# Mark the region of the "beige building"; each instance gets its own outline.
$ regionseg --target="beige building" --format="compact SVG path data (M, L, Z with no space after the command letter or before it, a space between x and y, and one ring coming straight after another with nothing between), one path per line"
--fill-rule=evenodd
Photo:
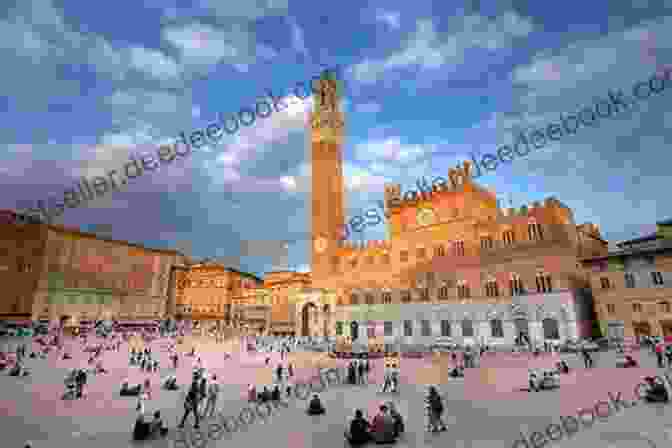
M658 223L658 229L656 233L617 244L618 249L605 256L587 258L581 261L588 272L595 300L598 317L603 333L613 339L645 335L672 336L672 259L672 219Z
M174 316L181 320L220 322L220 325L232 322L232 298L246 295L250 291L259 287L263 284L262 280L251 274L232 269L211 261L206 260L198 263L175 266L174 275L176 286Z

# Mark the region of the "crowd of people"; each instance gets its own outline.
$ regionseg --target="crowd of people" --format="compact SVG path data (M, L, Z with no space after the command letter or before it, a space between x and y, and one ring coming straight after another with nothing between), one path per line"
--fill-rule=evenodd
M161 410L153 409L147 414L147 403L152 400L152 375L160 375L159 348L164 348L175 371L183 358L193 358L193 376L184 399L184 413L177 426L182 429L193 415L194 428L200 428L202 420L212 417L216 411L220 389L219 378L205 367L204 357L194 347L186 353L179 353L178 346L188 332L183 330L161 331L161 338L150 332L141 332L135 335L112 330L94 335L80 334L73 339L80 344L66 346L62 330L54 330L43 336L36 336L33 341L42 348L32 352L26 343L19 344L13 354L0 352L0 369L10 367L9 374L16 376L30 374L25 365L26 358L45 359L53 355L62 360L73 359L72 350L80 350L87 355L89 368L72 368L66 376L64 400L80 400L86 398L86 384L96 375L106 374L107 370L103 364L105 351L119 352L122 347L129 349L128 368L137 368L146 378L138 384L131 384L127 378L120 384L119 395L123 397L135 397L137 417L132 432L134 440L144 440L165 436L168 431L162 419ZM250 402L265 403L287 399L292 395L295 367L288 357L291 352L315 347L320 341L314 338L269 337L248 337L240 341L245 350L264 354L261 358L272 371L275 385L249 385L247 398ZM371 442L388 443L396 441L404 431L404 420L393 402L386 402L379 407L379 413L369 420L360 409L356 409L354 417L346 426L345 438L354 446ZM490 348L482 345L452 351L448 357L452 361L447 374L452 378L462 378L466 369L476 368ZM570 374L570 364L564 359L556 362L555 369L529 370L529 392L558 388L560 375ZM370 377L377 361L362 356L347 363L344 380L345 384L365 386L371 383ZM427 431L436 432L445 431L443 400L436 387L431 386L426 397ZM400 384L400 357L384 359L382 392L398 393ZM645 337L641 344L657 357L658 365L672 367L672 348L659 339ZM670 402L667 388L655 378L646 376L644 395L649 402ZM312 416L324 416L328 410L316 393L309 402L305 413ZM176 374L170 374L161 381L162 389L169 391L180 391ZM583 360L584 368L591 368L594 364L593 354L584 348L577 353ZM631 368L640 366L631 354L627 354L619 367ZM557 345L548 342L543 349L549 352L557 350ZM277 353L281 361L273 367L269 366ZM222 342L222 333L213 333L215 342ZM530 352L531 358L540 356L538 352ZM224 352L224 358L231 358L231 354Z

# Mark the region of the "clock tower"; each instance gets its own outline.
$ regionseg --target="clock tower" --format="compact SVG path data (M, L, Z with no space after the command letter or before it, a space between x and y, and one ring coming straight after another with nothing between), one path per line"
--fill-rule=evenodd
M311 223L312 229L311 269L313 281L326 278L330 275L331 256L335 251L342 237L345 222L344 211L344 184L342 170L342 146L344 135L344 117L339 107L339 90L338 81L334 73L325 71L320 79L312 82L320 84L314 97L314 109L310 114L310 132L312 183Z

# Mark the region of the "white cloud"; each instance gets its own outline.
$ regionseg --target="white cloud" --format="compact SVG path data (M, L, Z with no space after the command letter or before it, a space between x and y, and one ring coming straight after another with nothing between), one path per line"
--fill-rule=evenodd
M180 68L174 60L160 51L141 47L133 47L129 50L131 66L137 70L148 74L154 78L162 80L172 80L176 78L180 75Z
M221 61L236 62L242 54L240 47L244 40L249 38L241 26L234 26L230 31L223 31L208 25L200 24L192 24L182 27L175 27L171 26L164 28L163 33L164 39L180 50L183 60L186 64L210 66L215 65Z
M407 145L402 143L400 137L392 137L382 140L372 140L356 144L354 150L357 160L389 162L394 161L400 163L407 163L423 157L423 156L431 154L431 147L423 145Z
M437 32L431 19L421 19L416 22L416 31L400 50L381 60L368 59L352 67L351 72L356 79L363 83L373 83L379 80L386 71L414 66L420 69L436 69L442 67L446 70L453 71L459 66L465 63L465 55L467 50L473 48L480 48L493 51L510 46L514 38L527 36L533 29L532 23L512 12L508 12L492 20L478 15L460 17L460 21L454 21L460 28L448 35L446 39L441 39Z
M400 26L400 12L388 12L380 10L376 14L376 20L383 22L387 24L394 29L398 29Z

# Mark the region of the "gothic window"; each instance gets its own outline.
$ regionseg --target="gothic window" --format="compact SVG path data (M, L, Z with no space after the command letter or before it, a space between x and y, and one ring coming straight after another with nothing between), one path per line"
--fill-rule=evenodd
M382 295L382 299L384 304L391 304L392 298L392 296L390 292L383 292Z
M366 304L369 305L373 305L374 303L374 298L373 294L369 293L368 292L365 296Z
M439 299L444 300L448 298L448 287L445 285L444 285L439 288Z
M454 251L454 255L459 256L465 256L464 241L460 240L459 241L455 241L453 245Z
M503 324L501 320L499 319L491 319L490 322L491 332L491 336L494 338L504 338Z
M615 306L614 304L608 304L606 305L607 313L610 314L615 314L616 311Z
M421 320L421 335L427 337L427 336L431 336L431 325L429 320Z
M448 320L441 320L441 336L446 337L450 337L451 335L451 330L450 321Z
M441 257L445 256L445 249L443 245L437 245L434 250L435 257L436 256Z
M530 241L538 241L543 240L543 236L541 224L537 223L535 219L530 219L528 226L528 235Z
M634 303L632 304L633 312L641 312L642 310L642 305L639 303Z
M485 287L486 291L486 296L489 297L498 297L499 295L498 285L495 279L489 279L486 283Z
M663 285L664 283L663 277L661 273L659 272L654 272L651 272L652 280L654 285Z
M474 335L473 322L466 318L461 322L462 332L462 336L465 337L473 337Z
M630 273L624 273L626 289L627 288L635 288L635 279L634 274Z
M461 298L469 298L470 296L470 291L467 283L463 281L459 281L457 287L458 293L458 297Z
M486 236L481 238L481 248L484 249L492 249L494 245L493 240L490 236Z
M505 244L505 245L509 246L513 244L515 241L515 235L513 231L512 230L508 230L504 232L503 233L503 238L502 238Z
M536 275L536 281L537 291L540 293L547 293L552 292L552 282L550 274L542 272L538 272Z
M511 274L510 285L510 290L511 296L518 296L524 294L524 290L522 281L519 275L515 274Z
M600 280L602 289L608 289L611 287L609 278L605 277L601 277Z
M664 301L659 303L660 312L663 313L670 313L671 309L670 308L670 303L666 301Z

